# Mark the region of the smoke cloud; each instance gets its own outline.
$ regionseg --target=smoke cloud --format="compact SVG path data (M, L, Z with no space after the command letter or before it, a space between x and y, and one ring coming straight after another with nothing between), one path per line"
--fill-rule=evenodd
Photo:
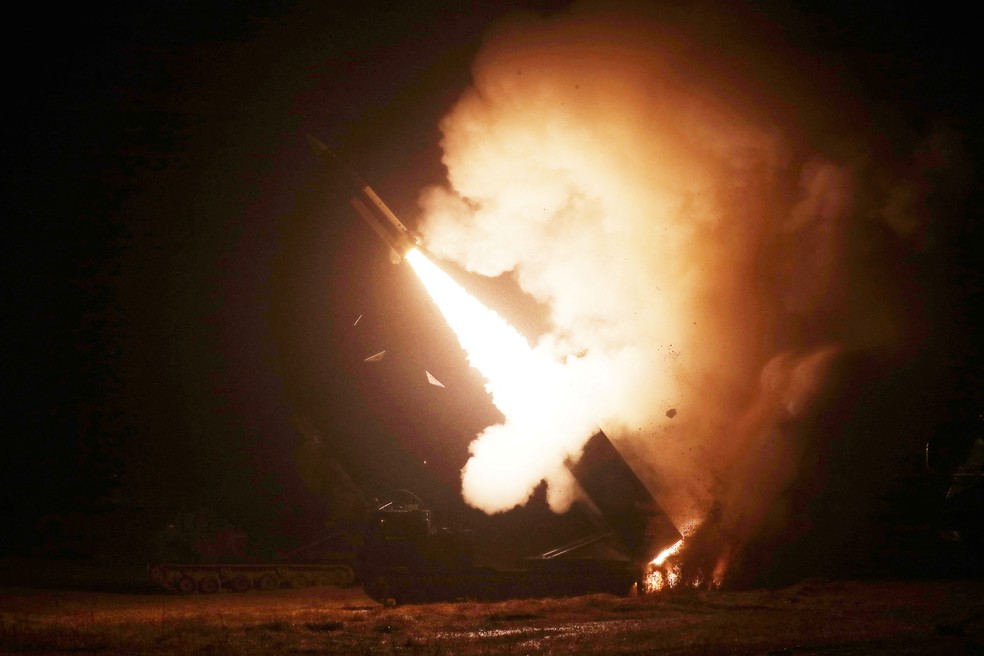
M545 479L552 508L564 510L575 487L563 467L600 424L630 461L680 528L712 523L716 549L709 561L730 559L741 544L785 521L780 496L800 472L805 445L789 437L788 425L808 420L839 356L860 350L892 354L905 347L908 320L880 283L879 261L865 257L873 242L898 251L918 247L925 189L916 181L901 182L869 152L859 131L830 136L826 127L846 124L836 93L804 94L803 69L791 65L787 53L750 43L755 24L703 11L669 17L580 5L562 16L517 16L491 32L473 66L473 82L440 125L449 184L424 191L420 229L430 252L484 276L512 275L521 289L548 308L551 330L535 340L535 353L552 364L553 389L543 389L534 413L504 412L508 420L478 435L463 473L463 495L470 504L491 513L522 505Z

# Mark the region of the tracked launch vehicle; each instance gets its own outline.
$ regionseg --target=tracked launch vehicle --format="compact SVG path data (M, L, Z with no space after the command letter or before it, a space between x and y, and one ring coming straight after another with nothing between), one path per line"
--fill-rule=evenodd
M423 503L408 492L375 508L368 521L359 556L359 573L367 594L381 603L569 595L599 592L626 593L642 576L651 556L680 540L680 534L604 433L599 431L586 444L581 459L567 464L580 488L579 508L588 515L594 530L543 553L521 559L513 568L481 564L472 550L474 534L439 527ZM359 216L390 249L391 258L396 264L421 244L362 178L346 167L323 143L308 135L309 145ZM373 361L385 354L384 350L366 360Z
M270 591L284 587L302 587L319 586L346 587L357 581L356 548L358 531L335 530L313 542L281 554L274 558L252 559L245 554L246 535L244 531L227 525L206 510L181 514L158 535L158 549L162 551L160 560L148 568L152 580L166 590L182 594L201 593L215 593L220 591L245 592L252 590Z
M361 575L366 594L382 603L399 603L475 599L488 600L529 597L566 596L595 593L626 594L638 582L651 555L679 540L680 534L603 432L598 432L589 441L579 462L568 465L585 494L582 503L599 530L544 553L526 558L509 569L475 565L472 533L439 528L421 501L408 492L378 508L370 519L360 556Z

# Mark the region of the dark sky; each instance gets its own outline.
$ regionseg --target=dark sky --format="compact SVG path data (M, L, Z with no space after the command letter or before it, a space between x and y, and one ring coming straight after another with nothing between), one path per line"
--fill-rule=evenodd
M565 2L363 2L336 9L333 3L265 2L92 3L65 11L38 5L17 27L22 36L7 44L4 246L4 417L3 496L13 544L34 533L39 516L96 511L111 503L162 515L201 506L216 507L235 523L272 531L326 511L297 478L291 452L301 441L290 419L302 414L320 429L333 452L367 493L407 486L446 506L453 505L468 441L496 414L446 329L406 267L392 267L382 246L329 189L303 139L308 131L330 144L411 224L420 187L442 181L438 122L469 81L469 64L488 25L515 7L550 13ZM969 167L980 148L976 119L980 101L968 18L872 2L860 6L756 4L780 36L839 65L918 121L928 113L947 115L968 137ZM974 304L981 300L978 196L970 196L965 217L948 233L950 261L925 283L939 286L941 303ZM979 353L971 353L951 388L964 406L980 399ZM979 344L980 313L967 310L942 333L970 347ZM385 347L393 355L375 367L361 359ZM426 384L421 371L427 368L448 386L444 391Z
M420 186L441 181L437 122L468 82L469 64L490 21L510 10L510 3L360 3L343 9L318 2L160 2L133 7L112 3L32 17L24 26L45 36L16 53L8 154L5 235L6 318L4 487L11 527L30 533L41 515L102 510L108 501L158 514L209 506L240 524L283 524L285 515L323 512L296 475L292 451L301 442L291 418L303 415L318 428L369 495L382 488L431 486L450 499L469 439L493 413L476 377L470 373L406 267L392 267L383 249L330 188L303 138L310 131L348 158L402 216L412 215ZM458 391L450 399L423 379L425 367ZM364 365L363 358L385 347L392 355L377 366ZM472 418L457 426L455 414Z

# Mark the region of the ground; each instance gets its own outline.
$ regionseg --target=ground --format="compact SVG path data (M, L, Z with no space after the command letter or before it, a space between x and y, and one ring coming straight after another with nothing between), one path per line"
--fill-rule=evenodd
M313 588L262 593L177 596L169 594L47 590L11 587L0 589L0 654L304 654L751 654L984 654L984 581L832 581L812 579L778 590L722 591L686 591L643 597L596 596L487 603L466 602L384 607L366 597L359 587L345 589Z

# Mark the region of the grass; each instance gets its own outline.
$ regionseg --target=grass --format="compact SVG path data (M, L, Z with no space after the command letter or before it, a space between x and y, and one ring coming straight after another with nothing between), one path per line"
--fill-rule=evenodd
M181 596L0 589L0 654L173 654L177 655L326 654L490 655L501 654L712 654L984 653L984 586L983 582L837 583L812 581L785 589L742 592L680 592L650 597L617 597L602 595L564 599L519 600L497 603L462 602L385 608L369 600L358 590L307 589L264 593Z

